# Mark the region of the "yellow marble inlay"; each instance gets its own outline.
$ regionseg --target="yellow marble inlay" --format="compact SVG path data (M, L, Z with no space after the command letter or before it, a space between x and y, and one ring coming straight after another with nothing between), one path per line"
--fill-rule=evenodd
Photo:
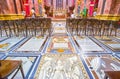
M112 41L109 41L105 42L105 44L119 44L119 42Z
M59 52L57 53L63 53L64 51L64 49L60 48L56 50Z
M65 28L60 28L62 27L58 28L58 27L54 29L56 30L65 30Z
M10 43L3 43L5 44L0 44L0 48L4 48L10 45L8 44Z
M96 39L104 40L108 41L112 41L111 38L110 38L107 36L95 36Z
M57 37L59 38L55 38L54 37L53 42L60 42L58 43L65 42L69 42L63 37Z
M41 36L36 36L37 39L44 38Z

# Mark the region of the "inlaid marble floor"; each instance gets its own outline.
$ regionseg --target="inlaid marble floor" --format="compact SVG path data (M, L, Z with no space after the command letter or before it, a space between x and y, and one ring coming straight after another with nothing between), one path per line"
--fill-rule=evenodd
M61 22L57 21L58 22L52 22L52 25L53 31L50 37L47 35L43 37L39 36L33 37L14 37L8 38L4 37L0 37L0 59L13 60L21 60L22 62L22 66L24 71L25 77L25 79L103 79L105 75L104 72L106 70L111 70L113 71L120 70L120 38L118 37L97 37L79 36L75 35L73 36L67 31L65 26L66 26L65 22ZM20 71L19 71L15 77L14 79L22 79L22 77ZM14 73L7 78L10 79Z

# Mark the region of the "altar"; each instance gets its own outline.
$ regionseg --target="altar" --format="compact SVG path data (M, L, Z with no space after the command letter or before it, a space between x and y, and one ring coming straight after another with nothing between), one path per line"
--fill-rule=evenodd
M75 6L75 0L45 0L44 5L45 13L48 17L52 17L56 19L65 19L66 18L68 14L72 14ZM72 6L72 10L70 9Z
M61 18L66 18L66 13L67 15L66 10L54 10L53 15L54 18L63 19Z

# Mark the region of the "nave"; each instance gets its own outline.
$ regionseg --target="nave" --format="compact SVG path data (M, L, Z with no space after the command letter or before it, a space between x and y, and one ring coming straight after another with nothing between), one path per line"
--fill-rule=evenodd
M69 32L69 29L66 29L66 22L64 21L52 21L52 33L49 37L49 34L45 34L43 37L39 32L36 36L27 36L29 37L20 36L16 37L16 36L9 37L3 36L0 40L0 59L11 60L21 60L22 62L23 71L25 76L25 79L103 79L106 75L105 76L106 71L119 71L120 69L120 37L118 36L82 36L74 34L74 35ZM22 79L22 76L20 71L19 70L14 79ZM7 78L9 79L13 76L14 72ZM6 65L7 66L10 64Z

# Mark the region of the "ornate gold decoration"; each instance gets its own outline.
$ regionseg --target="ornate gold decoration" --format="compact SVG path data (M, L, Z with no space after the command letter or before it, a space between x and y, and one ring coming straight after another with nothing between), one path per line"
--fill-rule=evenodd
M42 0L38 0L38 1L41 5L42 1Z
M0 14L0 20L13 20L20 19L24 19L24 16L21 14L12 14L6 15L2 14L1 16Z
M118 21L120 19L120 15L108 14L104 14L102 15L96 15L95 18L101 20L109 20Z
M81 0L78 0L77 3L79 6L81 4Z

